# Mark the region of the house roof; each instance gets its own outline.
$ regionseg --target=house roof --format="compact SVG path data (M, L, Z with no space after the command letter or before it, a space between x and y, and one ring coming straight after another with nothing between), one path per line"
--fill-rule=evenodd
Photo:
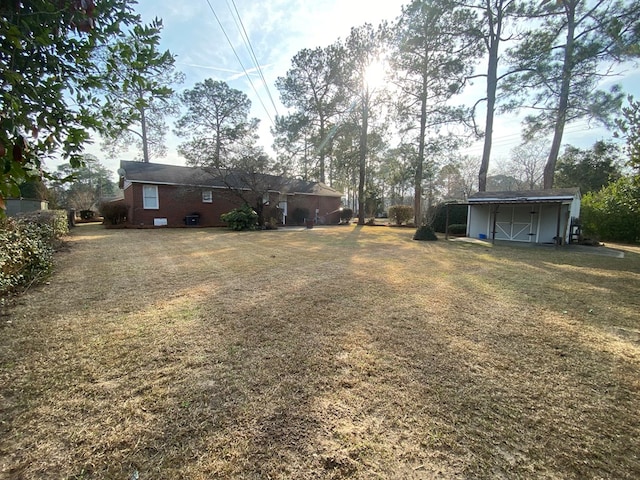
M340 192L322 183L305 181L278 176L262 174L249 174L238 171L218 171L204 167L191 167L129 161L121 161L118 173L123 180L135 183L159 184L197 187L220 188L249 189L257 181L269 190L289 194L301 194L336 197L343 196Z
M554 203L570 201L580 197L580 192L578 188L563 188L561 189L531 190L523 191L507 191L485 192L478 192L468 197L468 203L472 204L481 203Z

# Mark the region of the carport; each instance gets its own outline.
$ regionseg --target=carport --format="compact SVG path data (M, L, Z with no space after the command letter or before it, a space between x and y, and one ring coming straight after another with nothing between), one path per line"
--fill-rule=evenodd
M570 243L579 234L580 193L578 188L528 191L479 192L468 197L467 236L472 238L518 242L556 244Z

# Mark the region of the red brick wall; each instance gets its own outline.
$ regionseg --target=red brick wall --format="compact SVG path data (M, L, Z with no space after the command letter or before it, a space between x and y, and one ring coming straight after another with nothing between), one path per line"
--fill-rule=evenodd
M147 226L154 226L154 218L166 218L168 227L177 227L186 225L184 220L187 215L199 214L199 226L226 226L219 218L224 213L241 206L243 202L231 191L224 189L211 189L213 198L212 203L202 203L202 192L205 188L158 185L159 209L143 209L143 184L134 183L124 190L125 202L130 206L128 222L132 225ZM298 207L307 208L311 216L315 216L315 208L319 209L320 223L338 223L339 214L335 212L340 206L340 198L330 197L321 197L309 195L287 195L289 219L293 210ZM269 205L265 207L264 217L267 222L272 216L281 222L281 215L277 215L278 193L271 193ZM292 224L291 219L286 224Z
M212 189L213 202L209 203L202 202L202 190L208 190L195 187L184 187L164 185L157 185L158 191L159 209L144 209L143 202L143 185L135 183L125 190L125 202L131 206L129 224L144 226L154 225L154 218L166 218L168 227L185 226L185 217L194 214L199 214L199 225L204 226L222 226L226 225L220 219L221 215L240 205L237 199L229 190Z

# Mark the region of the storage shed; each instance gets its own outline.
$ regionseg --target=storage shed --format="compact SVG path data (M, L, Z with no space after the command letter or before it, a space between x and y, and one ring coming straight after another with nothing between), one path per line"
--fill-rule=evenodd
M468 197L467 235L472 238L520 242L560 244L567 243L576 238L579 231L579 221L581 196L578 188L541 190L488 192L478 192Z

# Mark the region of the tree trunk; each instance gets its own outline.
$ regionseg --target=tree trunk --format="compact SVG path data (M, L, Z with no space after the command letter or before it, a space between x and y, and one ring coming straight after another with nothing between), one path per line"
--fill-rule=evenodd
M366 171L367 144L368 124L368 108L369 98L368 91L366 91L363 99L362 110L362 126L360 134L359 163L358 207L358 225L365 225L365 193Z
M141 118L141 134L143 154L143 163L150 163L148 144L147 133L147 126L146 121L145 108L141 106L140 110Z
M420 130L419 137L419 145L418 156L416 166L414 196L414 223L418 228L422 223L422 183L424 168L425 145L425 141L427 114L426 112L427 108L426 79L423 80L423 92L421 102Z
M319 179L321 183L325 183L325 154L324 150L325 144L325 129L324 120L321 115L320 122L320 136L319 157Z
M544 169L543 185L545 189L551 189L553 184L555 169L561 145L568 107L573 58L575 29L575 9L577 0L570 0L566 2L563 2L567 17L567 35L562 72L562 76L560 94L553 139L547 162Z
M487 99L484 142L482 157L478 180L479 181L478 190L482 192L486 191L487 176L489 167L491 151L496 97L497 85L498 51L501 33L502 19L502 12L501 7L497 14L497 22L494 26L490 3L488 1L486 11L489 22L488 55L489 53L487 73Z

